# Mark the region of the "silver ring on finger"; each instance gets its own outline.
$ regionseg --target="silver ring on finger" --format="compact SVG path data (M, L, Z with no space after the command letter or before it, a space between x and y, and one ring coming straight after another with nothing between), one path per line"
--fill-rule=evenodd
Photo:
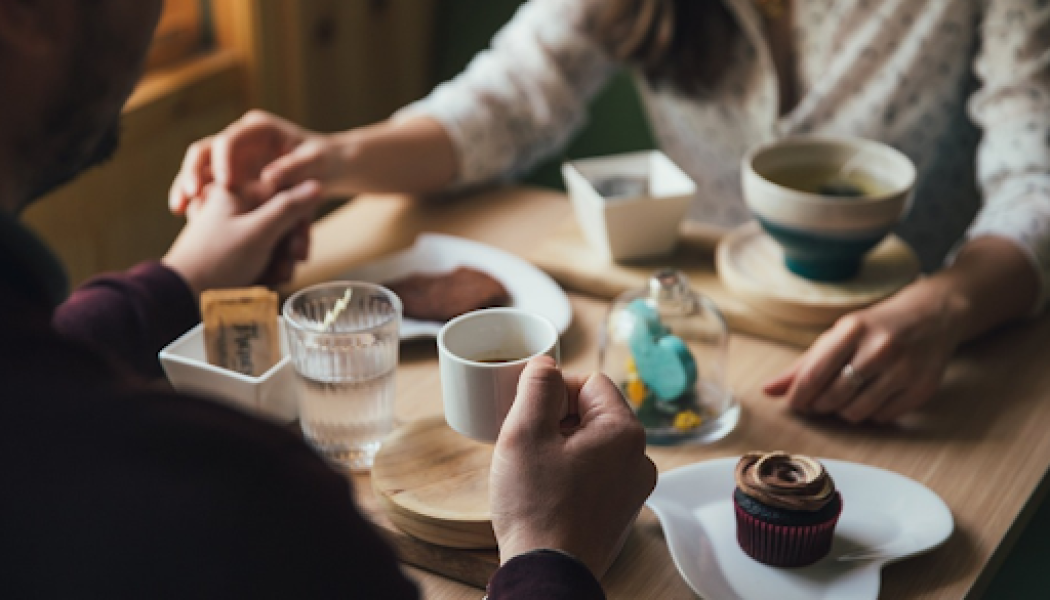
M840 374L847 386L851 389L854 394L858 393L867 385L868 381L851 363L847 363L842 369Z

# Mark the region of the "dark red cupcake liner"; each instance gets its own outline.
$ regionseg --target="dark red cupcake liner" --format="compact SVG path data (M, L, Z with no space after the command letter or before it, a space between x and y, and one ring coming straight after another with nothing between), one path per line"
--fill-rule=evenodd
M841 498L839 504L839 510L825 522L811 525L776 525L765 522L749 514L740 507L734 499L737 527L737 539L744 552L757 561L768 565L780 567L800 567L812 564L826 556L830 550L833 539L834 530L841 513Z

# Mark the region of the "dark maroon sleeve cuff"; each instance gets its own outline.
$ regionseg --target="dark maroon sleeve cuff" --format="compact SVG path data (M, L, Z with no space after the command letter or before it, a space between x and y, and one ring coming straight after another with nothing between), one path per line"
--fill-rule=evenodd
M584 564L567 554L553 550L536 550L515 557L506 562L493 576L488 584L488 600L544 599L549 600L605 600L605 595L598 581Z
M180 275L158 262L145 262L124 273L105 274L92 279L75 291L70 298L57 309L53 321L55 329L66 337L92 346L116 359L145 377L158 377L163 375L156 355L162 348L199 322L200 317L197 299Z

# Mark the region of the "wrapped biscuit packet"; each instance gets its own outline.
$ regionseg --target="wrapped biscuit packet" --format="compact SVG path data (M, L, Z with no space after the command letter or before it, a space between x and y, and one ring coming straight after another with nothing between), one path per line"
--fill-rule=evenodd
M210 364L255 377L261 376L280 360L280 334L278 320L278 294L261 287L239 289L210 290L201 293L201 309L204 325L206 359Z

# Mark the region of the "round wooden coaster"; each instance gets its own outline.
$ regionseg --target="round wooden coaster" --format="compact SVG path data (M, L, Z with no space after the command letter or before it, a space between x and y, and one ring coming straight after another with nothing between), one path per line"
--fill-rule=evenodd
M437 545L468 549L487 549L496 547L489 509L489 475L493 446L472 440L452 430L442 416L414 421L398 429L385 440L374 461L371 474L372 485L380 505L394 524L410 535Z
M752 222L742 226L724 237L717 248L717 268L720 278L727 289L758 311L783 322L811 326L828 326L841 316L879 301L891 295L915 279L920 271L919 261L910 247L896 235L891 235L867 255L860 273L852 279L840 282L826 283L805 279L789 271L784 265L782 248L756 224Z

